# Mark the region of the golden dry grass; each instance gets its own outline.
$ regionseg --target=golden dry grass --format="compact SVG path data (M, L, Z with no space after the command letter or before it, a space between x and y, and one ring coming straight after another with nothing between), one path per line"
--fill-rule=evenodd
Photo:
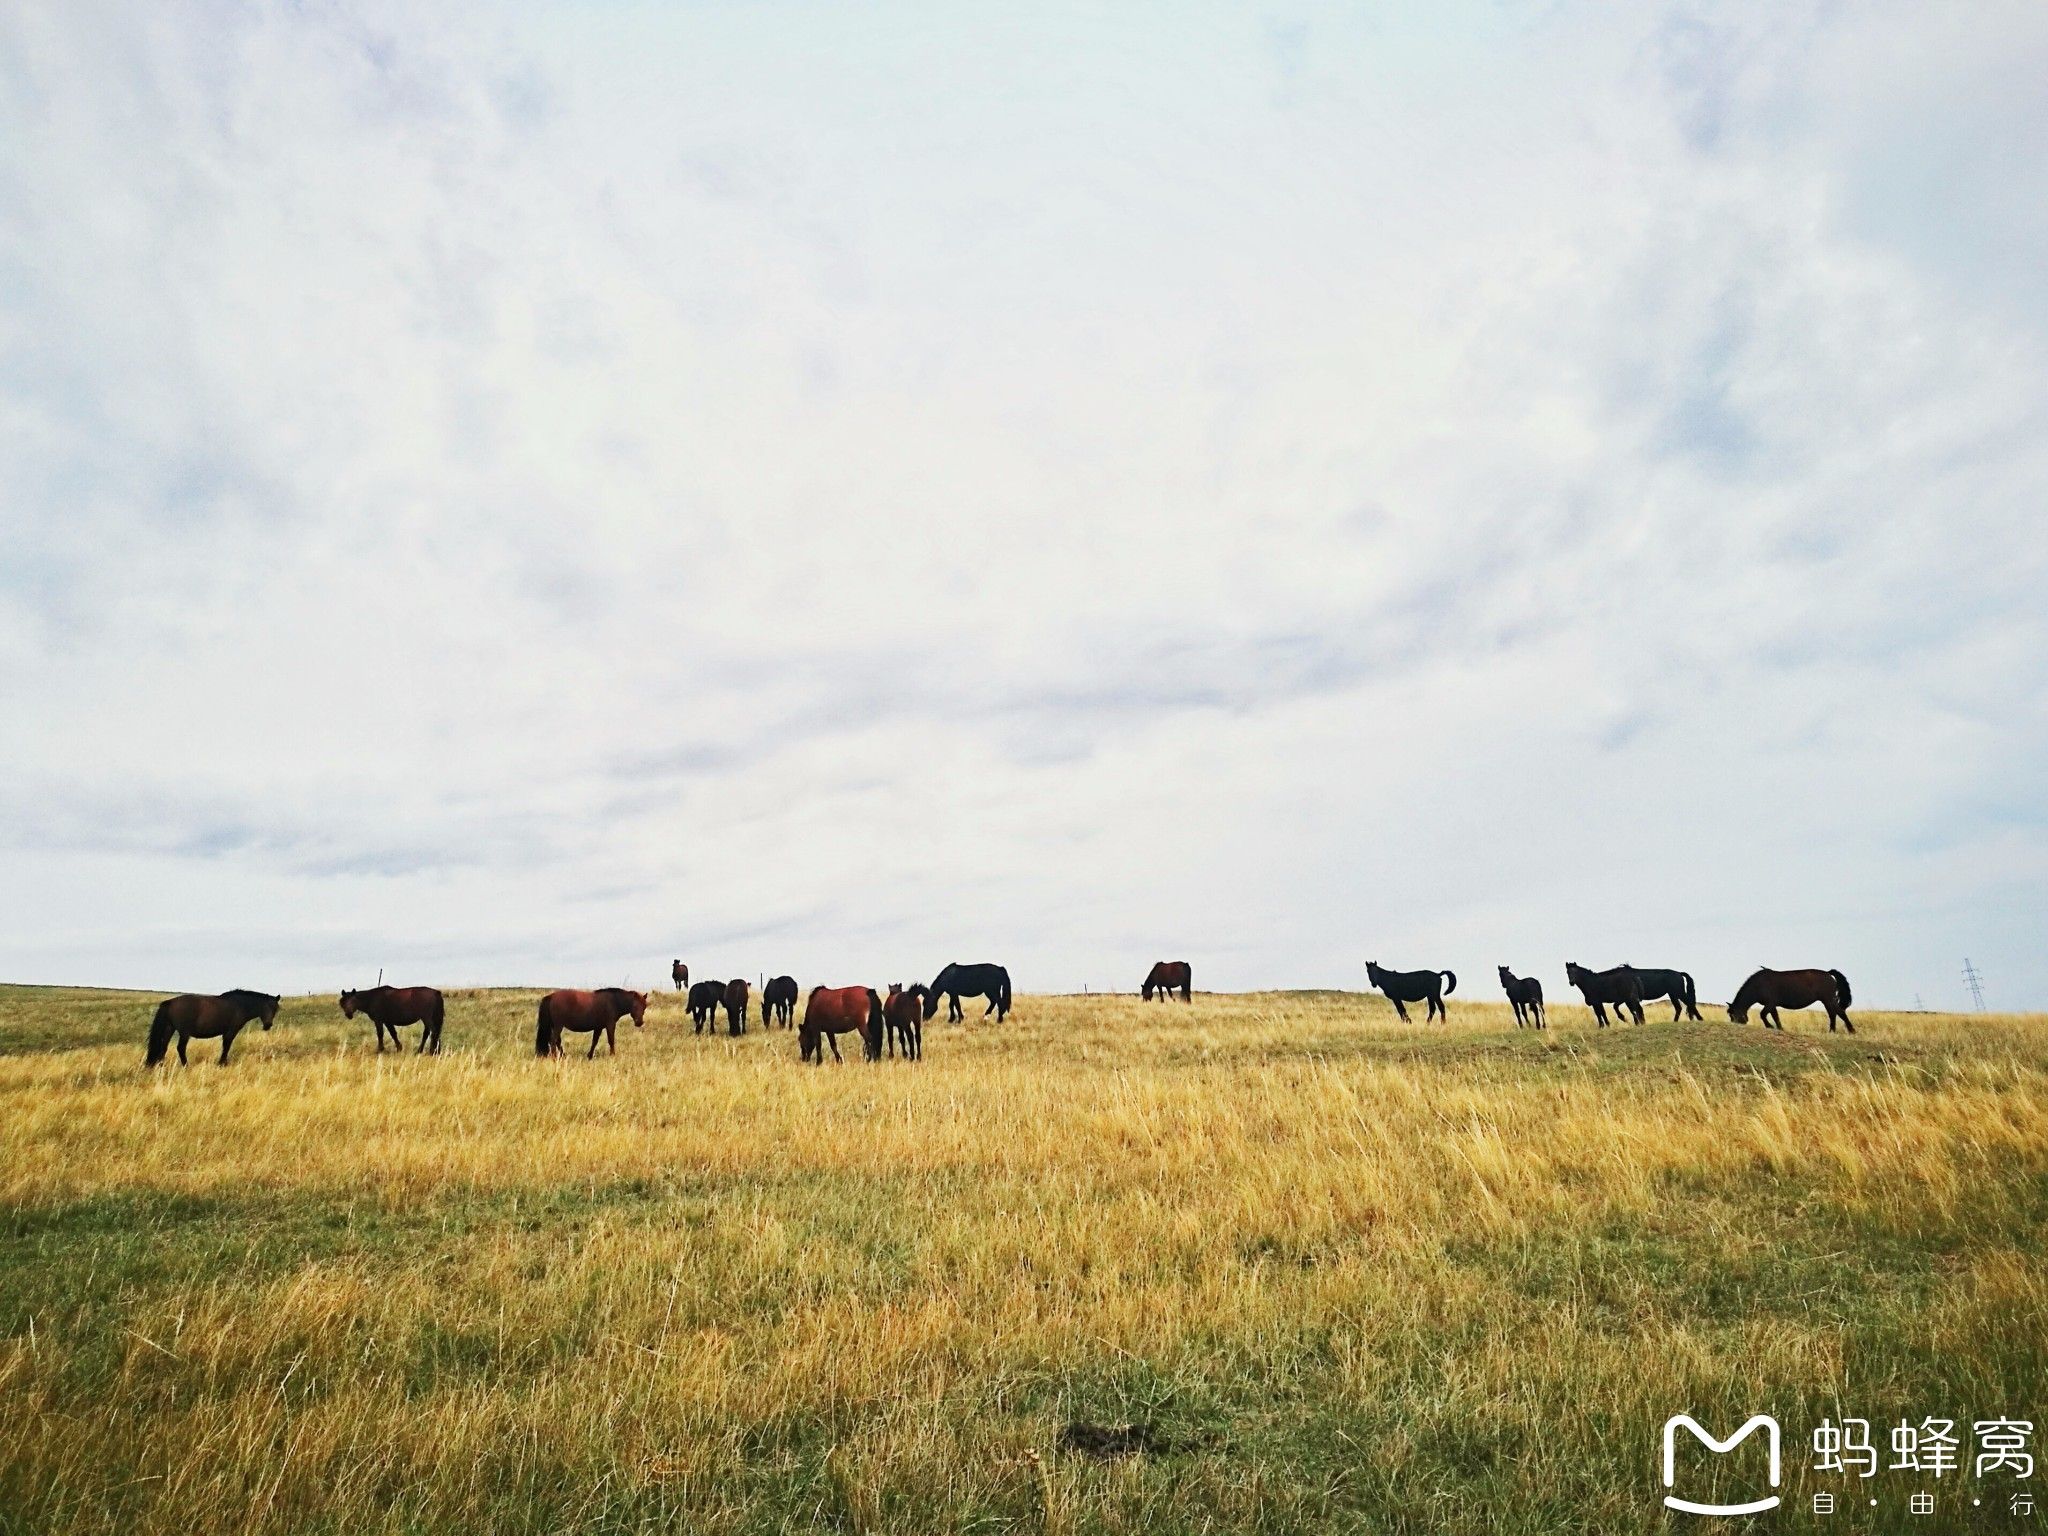
M276 1032L243 1035L233 1066L141 1071L148 1001L133 995L0 989L0 1529L11 1531L1618 1530L1657 1528L1656 1434L1669 1413L1784 1419L1794 1510L1813 1486L1795 1437L1824 1413L1970 1417L2040 1408L2048 1294L2038 1255L2048 1201L2048 1052L2039 1018L1862 1017L1863 1034L1830 1038L1803 1014L1782 1037L1720 1023L1595 1032L1566 1007L1547 1034L1516 1033L1505 1009L1455 1001L1451 1027L1401 1026L1380 1001L1340 994L1203 997L1187 1008L1119 998L1023 998L1010 1025L929 1026L927 1061L800 1069L790 1033L697 1039L670 994L610 1060L533 1061L531 992L452 995L444 1058L378 1057L326 998L288 1000ZM1073 1422L1152 1425L1172 1450L1100 1462L1060 1448Z

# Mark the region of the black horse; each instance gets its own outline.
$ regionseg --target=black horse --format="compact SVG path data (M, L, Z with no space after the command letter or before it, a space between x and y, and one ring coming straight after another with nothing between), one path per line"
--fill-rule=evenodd
M1538 1030L1545 1029L1543 995L1540 980L1533 976L1524 978L1515 976L1508 966L1499 966L1499 977L1504 990L1513 1007L1518 1028L1530 1023Z
M782 975L770 979L765 983L762 994L763 1027L776 1023L786 1026L793 1025L796 1005L799 994L798 984L792 976Z
M693 1033L702 1033L708 1024L715 1030L716 1016L725 1003L726 983L715 980L705 980L692 984L686 1000L693 1023Z
M1440 1017L1448 1021L1443 997L1455 991L1456 979L1453 972L1431 970L1407 972L1386 971L1375 962L1369 961L1367 967L1369 981L1392 1001L1403 1022L1410 1022L1404 1005L1409 1002L1427 1001L1426 1021Z
M951 963L944 967L932 983L924 1001L924 1016L928 1021L935 1016L940 996L945 996L949 1004L948 1021L957 1022L963 1019L961 997L986 997L989 1001L983 1017L995 1012L999 1023L1006 1018L1012 1004L1011 980L1007 968L995 963L968 964Z
M154 1067L162 1062L174 1036L180 1065L187 1064L187 1043L194 1038L223 1040L219 1063L225 1066L236 1035L250 1022L258 1019L267 1032L273 1025L282 999L277 996L236 988L217 996L186 994L166 1000L155 1010L148 1038L145 1066Z
M1566 967L1568 981L1580 991L1600 1027L1608 1027L1606 1008L1613 1005L1617 1021L1627 1009L1638 1026L1644 1023L1642 984L1640 974L1626 965L1602 972L1593 972L1571 961Z
M1629 967L1638 976L1642 989L1642 1000L1646 1003L1660 999L1668 999L1673 1007L1673 1023L1683 1017L1689 1017L1692 1021L1704 1022L1696 1007L1696 990L1692 976L1680 970Z

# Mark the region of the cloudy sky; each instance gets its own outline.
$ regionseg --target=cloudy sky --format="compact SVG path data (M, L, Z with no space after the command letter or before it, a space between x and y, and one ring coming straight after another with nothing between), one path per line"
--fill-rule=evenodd
M680 953L700 972L879 982L997 957L1027 990L1133 987L1154 957L1189 957L1201 986L1363 985L1363 961L1452 968L1482 998L1503 961L1563 991L1563 961L1685 965L1721 1000L1752 964L1840 966L1867 1002L1957 1006L1968 954L1997 1006L2048 1005L2048 8L2037 4L1211 6L0 4L0 978L189 987L652 980Z

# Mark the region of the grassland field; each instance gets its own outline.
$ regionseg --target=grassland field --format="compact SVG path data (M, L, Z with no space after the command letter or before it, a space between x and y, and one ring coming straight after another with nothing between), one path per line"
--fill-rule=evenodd
M2039 1530L1957 1474L1935 1518L1906 1515L1904 1474L1880 1475L1886 1504L1825 1520L1806 1513L1814 1489L1856 1487L1810 1469L1800 1436L1823 1417L2041 1417L2048 1400L2048 1019L1866 1013L1852 1038L1790 1012L1783 1035L1723 1022L1593 1030L1583 1010L1558 1006L1549 1032L1516 1032L1506 1008L1454 999L1448 1026L1401 1025L1381 1000L1350 994L1197 995L1193 1005L1026 995L1009 1023L929 1024L926 1061L800 1068L790 1031L696 1038L673 992L606 1059L534 1060L532 991L451 992L445 1056L380 1055L328 996L287 999L274 1032L246 1031L225 1070L199 1041L188 1069L142 1070L151 997L136 993L0 988L0 1533L764 1532L1613 1532L1647 1530ZM1678 1410L1725 1429L1762 1410L1787 1424L1785 1509L1752 1522L1706 1522L1660 1509L1658 1430ZM1098 1455L1070 1443L1074 1425L1143 1431L1137 1454Z

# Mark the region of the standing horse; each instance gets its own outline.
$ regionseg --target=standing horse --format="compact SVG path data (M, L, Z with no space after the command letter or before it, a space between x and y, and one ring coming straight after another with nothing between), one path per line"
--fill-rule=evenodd
M725 984L715 980L706 980L694 984L689 991L687 1001L693 1024L693 1033L702 1033L708 1024L713 1024L717 1011L723 1006L725 995Z
M537 1009L536 1056L544 1057L563 1055L563 1031L588 1032L592 1037L587 1059L593 1058L601 1037L607 1042L611 1054L616 1056L616 1022L621 1016L630 1015L636 1027L643 1027L647 994L610 986L592 991L561 989L542 997Z
M1184 961L1158 961L1151 969L1143 985L1142 994L1146 1001L1152 1001L1156 990L1162 1000L1169 999L1177 989L1184 1003L1191 1001L1191 965Z
M768 980L764 986L762 997L763 1023L764 1029L774 1022L787 1027L793 1025L796 1004L799 994L797 982L790 975L781 975Z
M1809 970L1782 971L1760 968L1743 983L1727 1010L1733 1023L1746 1024L1749 1009L1756 1006L1763 1026L1783 1030L1778 1008L1803 1008L1819 1002L1825 1009L1831 1033L1838 1022L1852 1035L1856 1031L1847 1011L1853 999L1848 978L1838 970Z
M673 960L671 973L674 986L679 991L684 990L689 981L689 967L678 958Z
M883 1007L885 1035L890 1054L894 1055L897 1042L901 1041L905 1060L921 1060L921 1054L924 989L923 984L914 984L906 991L897 983L891 983Z
M1617 1022L1625 1009L1632 1014L1637 1025L1644 1024L1642 983L1639 974L1625 966L1597 973L1569 961L1566 967L1568 982L1580 991L1600 1027L1608 1027L1606 1008L1613 1005Z
M1401 1020L1409 1023L1404 1003L1426 1001L1428 1005L1425 1022L1441 1016L1447 1023L1447 1010L1442 1002L1443 997L1455 991L1456 979L1453 972L1431 970L1407 972L1389 972L1370 960L1367 967L1369 981L1392 1001Z
M854 986L837 988L816 987L811 991L799 1030L800 1060L822 1065L824 1044L830 1045L835 1061L843 1061L835 1037L840 1033L859 1032L867 1061L880 1060L885 1025L881 998L873 988Z
M1513 1007L1518 1029L1531 1022L1538 1031L1545 1028L1543 997L1540 980L1534 976L1523 978L1515 976L1509 967L1503 965L1498 968L1501 984Z
M727 1015L729 1035L736 1037L745 1033L750 991L749 984L743 979L734 978L726 984L723 995L723 1002Z
M1640 980L1643 1002L1648 1002L1667 997L1673 1007L1673 1023L1688 1015L1692 1021L1704 1022L1697 1009L1694 981L1690 974L1678 970L1629 967Z
M440 1052L445 1002L440 991L430 987L395 987L380 985L366 990L346 990L340 995L339 1006L345 1018L353 1019L359 1011L370 1017L376 1032L377 1052L382 1053L387 1030L395 1048L403 1051L398 1029L415 1023L424 1025L419 1048L419 1054Z
M187 994L166 1000L156 1008L147 1040L146 1067L160 1065L175 1034L179 1064L187 1064L187 1044L192 1039L222 1039L220 1065L226 1065L235 1036L252 1020L259 1019L265 1032L273 1026L281 997L236 988L218 996Z
M990 1000L983 1017L993 1012L1000 1023L1010 1010L1012 999L1010 976L1005 967L992 963L969 964L949 963L938 974L926 995L924 1016L927 1021L935 1016L940 996L946 997L949 1007L948 1018L951 1023L964 1019L961 997L984 997Z

